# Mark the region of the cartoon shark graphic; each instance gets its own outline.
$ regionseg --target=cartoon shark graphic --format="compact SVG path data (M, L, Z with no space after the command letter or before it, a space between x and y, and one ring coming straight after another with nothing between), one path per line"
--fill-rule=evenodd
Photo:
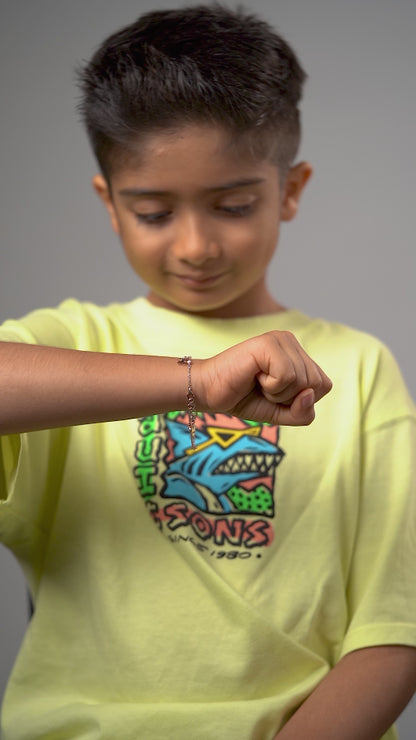
M161 495L166 498L185 499L202 511L219 514L235 512L244 513L252 513L250 498L268 495L269 509L273 506L272 490L275 470L284 454L280 447L261 437L262 425L239 428L202 424L197 427L195 438L195 449L191 448L187 424L166 418L167 429L173 444L173 455L163 476L165 485ZM244 487L245 483L256 480L260 482L263 478L265 482L252 491L249 486ZM231 417L221 416L224 422L231 421ZM274 512L269 511L269 517Z

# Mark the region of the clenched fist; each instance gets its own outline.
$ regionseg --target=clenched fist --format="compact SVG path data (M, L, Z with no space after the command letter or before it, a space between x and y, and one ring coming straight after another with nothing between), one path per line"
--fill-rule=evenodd
M214 413L222 411L244 419L283 425L309 425L314 419L314 404L332 389L331 380L303 349L293 334L286 331L272 331L240 343L207 360L195 361L193 371L193 383L197 409Z

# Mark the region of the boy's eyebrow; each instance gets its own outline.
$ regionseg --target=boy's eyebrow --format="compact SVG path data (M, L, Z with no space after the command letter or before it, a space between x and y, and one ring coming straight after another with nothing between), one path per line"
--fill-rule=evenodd
M230 182L223 185L205 189L208 192L213 192L224 191L237 188L258 184L265 182L265 178L252 178L248 179L244 179ZM118 191L119 195L124 196L165 196L170 194L171 191L150 189L152 190L137 188L124 188Z

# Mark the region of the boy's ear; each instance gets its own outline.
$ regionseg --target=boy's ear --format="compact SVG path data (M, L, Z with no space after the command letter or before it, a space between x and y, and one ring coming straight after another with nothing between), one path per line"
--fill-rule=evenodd
M304 189L313 172L311 164L307 162L301 162L290 169L286 177L281 207L281 220L286 221L290 221L296 216L298 209L301 196Z
M101 175L97 175L93 177L92 182L94 189L104 204L110 216L112 226L116 234L119 234L119 225L110 190L106 179Z

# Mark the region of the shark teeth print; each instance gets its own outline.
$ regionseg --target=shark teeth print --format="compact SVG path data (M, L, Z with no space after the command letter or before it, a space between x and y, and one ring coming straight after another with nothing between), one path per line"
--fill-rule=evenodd
M276 464L276 456L271 454L266 455L258 454L238 454L238 455L231 457L226 461L222 463L214 470L214 474L246 472L253 473L257 473L261 476L268 476L272 475Z

